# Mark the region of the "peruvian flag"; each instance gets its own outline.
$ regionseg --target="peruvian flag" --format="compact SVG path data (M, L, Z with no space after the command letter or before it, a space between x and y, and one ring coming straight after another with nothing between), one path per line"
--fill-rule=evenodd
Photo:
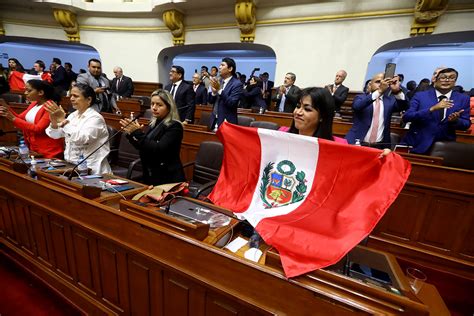
M16 71L12 71L9 78L10 90L19 91L24 91L25 89L25 85L29 80L36 79L41 80L45 80L51 83L52 81L50 74L45 72L42 74L47 74L45 75L33 75Z
M398 195L408 178L411 168L410 163L394 153L380 159L381 150L347 145L321 139L264 129L247 128L225 123L219 128L218 137L224 145L224 159L219 178L209 197L215 204L231 210L238 216L246 219L254 226L265 242L278 250L286 276L293 277L334 264L370 233Z

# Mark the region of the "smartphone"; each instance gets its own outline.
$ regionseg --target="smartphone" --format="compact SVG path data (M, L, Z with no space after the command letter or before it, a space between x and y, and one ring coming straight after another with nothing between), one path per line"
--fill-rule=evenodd
M394 63L387 63L386 65L384 77L385 79L390 78L390 79L394 77L396 68L396 64Z

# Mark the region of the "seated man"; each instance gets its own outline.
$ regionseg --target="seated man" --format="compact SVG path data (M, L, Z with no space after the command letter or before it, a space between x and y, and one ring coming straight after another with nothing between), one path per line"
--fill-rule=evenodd
M354 112L353 126L345 137L350 144L354 144L358 138L362 143L378 148L390 148L390 129L391 117L393 112L398 112L407 108L408 104L403 93L400 88L400 83L397 76L391 79L390 78L384 79L384 73L379 73L372 78L368 85L368 92L365 94L357 95L354 99L352 107ZM390 93L387 92L390 87Z
M459 73L454 68L446 68L439 71L434 84L434 88L416 93L410 103L410 107L404 115L402 119L406 122L411 122L410 128L406 136L403 138L402 143L413 146L412 153L424 154L428 152L432 144L437 141L455 141L456 137L456 130L466 130L470 127L469 112L469 97L463 94L453 91Z

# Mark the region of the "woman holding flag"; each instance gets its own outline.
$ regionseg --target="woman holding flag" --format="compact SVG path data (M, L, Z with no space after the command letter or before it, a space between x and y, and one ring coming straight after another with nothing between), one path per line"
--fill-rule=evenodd
M332 136L332 129L335 107L334 99L328 91L327 89L310 87L302 90L299 99L299 101L293 113L294 117L292 124L289 131L291 133L321 138L343 143L347 143L344 139Z

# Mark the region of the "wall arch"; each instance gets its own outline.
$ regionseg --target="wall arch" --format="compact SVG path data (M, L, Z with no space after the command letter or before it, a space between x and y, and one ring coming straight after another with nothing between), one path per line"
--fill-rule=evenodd
M157 60L158 64L159 82L166 83L169 81L168 74L170 68L175 60L180 60L185 70L185 79L190 80L195 69L199 71L202 64L210 67L214 65L218 67L220 60L224 57L230 57L236 59L237 71L249 75L253 67L259 67L261 72L269 72L270 78L274 77L276 66L276 55L274 51L271 47L265 45L248 43L215 43L213 44L199 44L169 47L162 50L159 54ZM256 74L260 73L257 70Z

